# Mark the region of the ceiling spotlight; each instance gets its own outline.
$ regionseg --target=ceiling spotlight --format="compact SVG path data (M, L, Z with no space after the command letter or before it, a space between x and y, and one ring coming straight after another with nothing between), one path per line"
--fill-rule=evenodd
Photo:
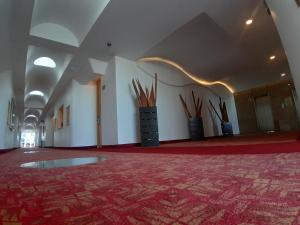
M32 91L27 95L32 95L39 96L43 97L45 95L40 91L34 90L36 91Z
M246 22L246 25L250 25L254 22L253 21L252 19L248 19Z
M274 55L270 56L270 60L274 60L276 57L277 56Z
M281 77L285 77L286 75L287 74L283 73L282 72Z
M39 57L41 58L37 58L34 62L34 65L39 66L41 66L51 68L55 68L56 66L56 64L53 59L52 59L48 57Z
M29 115L25 117L27 118L36 118L37 120L38 117L32 114L33 115Z

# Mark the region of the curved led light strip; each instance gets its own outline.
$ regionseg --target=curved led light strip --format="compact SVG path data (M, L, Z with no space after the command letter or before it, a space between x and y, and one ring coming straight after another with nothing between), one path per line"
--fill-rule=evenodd
M145 58L142 58L137 61L144 62L159 62L164 63L173 67L185 74L188 77L194 81L202 85L208 86L217 85L217 84L221 85L225 87L232 93L234 93L234 89L227 84L221 81L212 81L212 82L201 79L190 73L188 71L178 64L170 60L159 57L149 57Z

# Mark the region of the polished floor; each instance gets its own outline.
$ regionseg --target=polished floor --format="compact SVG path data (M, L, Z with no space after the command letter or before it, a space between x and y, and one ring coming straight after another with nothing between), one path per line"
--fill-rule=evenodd
M269 154L230 154L232 147L227 147L227 152L223 154L204 154L197 152L169 154L170 150L175 148L160 148L156 153L144 153L140 147L135 154L123 148L124 153L109 151L82 151L43 149L26 149L14 151L0 155L0 220L3 225L33 225L58 225L63 224L74 225L81 224L92 225L100 224L107 225L111 224L118 225L195 225L199 224L210 225L218 224L225 225L248 225L252 224L265 225L269 224L284 225L293 225L300 224L300 142L295 140L288 143L258 144L251 146L263 152L265 148L277 148L289 151L288 153L266 152ZM85 165L57 168L22 168L22 164L31 162L79 158L85 157L105 157L106 160ZM241 153L250 146L232 146L239 149ZM205 147L207 151L216 147Z

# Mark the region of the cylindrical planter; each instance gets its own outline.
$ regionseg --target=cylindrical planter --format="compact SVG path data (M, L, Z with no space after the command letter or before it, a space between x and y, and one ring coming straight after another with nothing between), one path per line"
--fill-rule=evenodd
M141 141L141 145L146 147L155 146L159 146L159 138L158 125L157 112L157 108L155 107L141 107L140 109L139 107L140 119L140 127Z
M202 118L198 118L194 117L192 118L190 118L188 122L189 128L190 138L194 141L199 140L203 140L204 138L204 133L203 122Z
M233 135L233 131L231 122L222 122L221 125L223 136L231 136Z

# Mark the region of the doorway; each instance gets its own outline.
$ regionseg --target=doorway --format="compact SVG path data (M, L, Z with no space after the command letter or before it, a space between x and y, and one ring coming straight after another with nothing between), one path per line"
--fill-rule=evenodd
M257 125L259 130L267 132L274 131L274 121L272 112L272 108L270 98L269 96L263 96L255 98L255 110L257 122Z
M21 147L24 148L32 148L36 147L36 131L33 129L24 129L23 131L22 129L21 136Z

